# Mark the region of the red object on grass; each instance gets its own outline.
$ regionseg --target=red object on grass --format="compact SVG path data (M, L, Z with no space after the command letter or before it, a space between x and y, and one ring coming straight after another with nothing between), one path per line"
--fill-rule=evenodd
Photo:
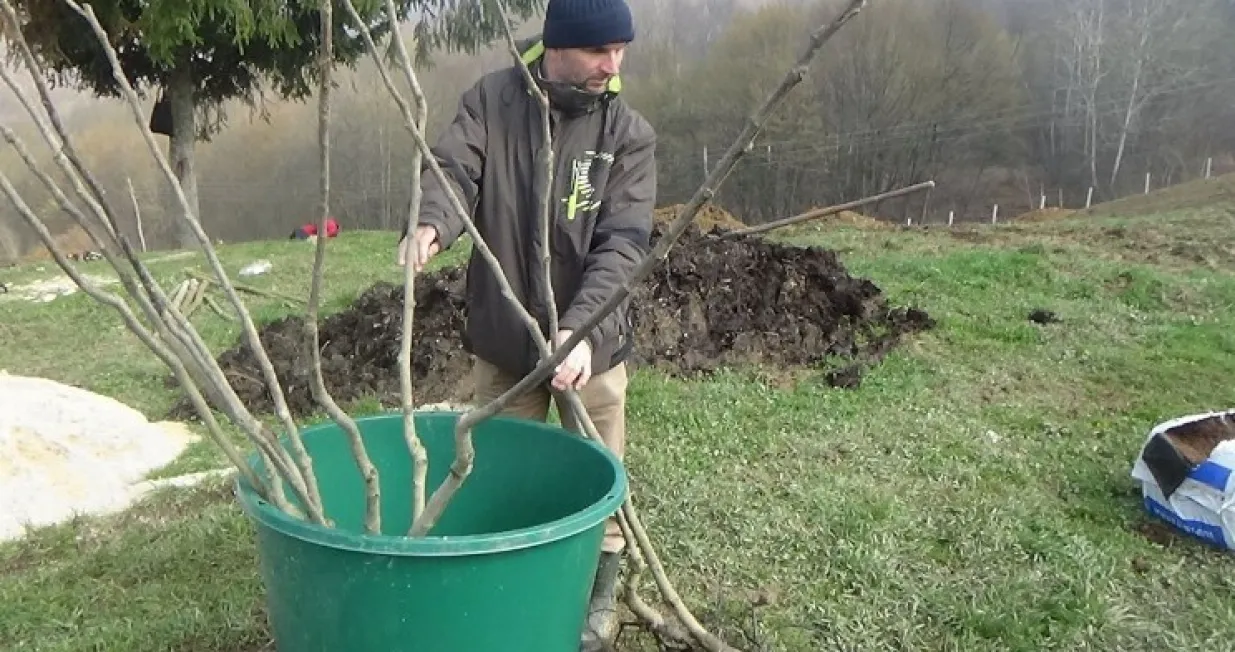
M316 223L307 223L295 231L292 237L307 238L317 235L318 231L318 227ZM340 228L336 220L332 217L328 217L326 221L326 229L327 237L332 238L337 237Z

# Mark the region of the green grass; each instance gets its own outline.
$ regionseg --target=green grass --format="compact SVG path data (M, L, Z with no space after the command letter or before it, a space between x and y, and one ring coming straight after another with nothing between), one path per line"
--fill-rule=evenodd
M1183 414L1228 408L1235 354L1235 260L1219 254L1235 250L1235 217L1216 208L1129 218L1098 218L1041 224L883 231L799 228L781 239L836 248L853 273L871 278L896 302L919 305L939 320L939 328L906 342L852 390L831 389L812 375L789 387L774 372L740 369L688 384L645 369L634 373L630 392L628 457L636 501L680 591L705 624L742 648L913 650L1223 649L1235 627L1234 558L1180 538L1156 544L1139 531L1148 523L1128 471L1150 427ZM255 651L267 643L251 528L222 488L164 495L114 518L88 519L36 531L27 540L0 546L0 649ZM158 363L86 298L72 297L45 305L5 303L0 368L64 380L119 397L156 418L175 398ZM328 308L337 310L376 279L399 281L388 235L358 233L331 243ZM292 293L312 262L312 248L282 242L225 247L229 271L262 256L274 262L274 272L251 283ZM236 328L203 311L197 325L216 347L231 345ZM166 475L221 465L213 449L199 446ZM1062 322L1040 327L1026 318L1036 307L1054 311ZM1194 260L1178 243L1204 245L1209 262ZM623 649L653 650L649 641L632 632ZM286 312L276 303L256 303L262 318ZM770 605L751 608L753 593L776 596ZM160 269L163 279L177 275L180 261Z

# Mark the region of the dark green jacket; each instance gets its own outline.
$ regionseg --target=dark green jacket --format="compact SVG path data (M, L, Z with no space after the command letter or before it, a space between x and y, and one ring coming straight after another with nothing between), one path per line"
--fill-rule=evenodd
M550 92L555 169L550 236L555 297L562 329L576 330L625 281L648 253L656 193L655 133L649 122L620 98L620 78L612 81L608 92L587 103L560 101L561 89ZM517 65L487 74L462 95L455 117L432 149L505 273L517 297L529 310L550 342L542 281L539 229L539 190L542 185L536 153L543 139L540 109ZM531 335L501 292L486 260L474 252L467 271L468 317L463 340L466 351L520 377L533 369L539 357ZM632 335L626 300L587 335L593 351L593 374L603 373L629 355ZM466 232L463 222L454 215L446 193L426 165L422 170L423 195L419 221L437 228L443 251ZM537 75L542 47L538 37L520 44L524 60Z

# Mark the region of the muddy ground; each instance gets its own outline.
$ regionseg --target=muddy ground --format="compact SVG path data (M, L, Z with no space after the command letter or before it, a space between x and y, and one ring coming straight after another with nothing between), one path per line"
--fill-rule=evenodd
M905 334L933 327L933 321L923 310L888 305L879 288L868 280L852 277L830 250L784 246L756 238L722 239L692 226L632 296L632 319L636 330L635 365L655 365L676 376L712 371L724 366L767 364L781 370L805 366L821 368L827 383L840 387L856 387L869 366L877 363ZM325 317L320 326L326 384L338 402L375 396L386 406L398 405L400 393L397 366L402 308L402 287L383 283L370 288L347 310ZM463 269L454 268L418 277L413 371L417 404L469 399L469 356L458 346L466 312ZM298 315L262 326L262 338L287 393L291 411L298 416L317 411L308 384L310 374ZM270 412L272 404L257 363L244 343L221 354L219 361L241 398L256 412ZM174 418L195 418L192 407L184 400L171 411Z

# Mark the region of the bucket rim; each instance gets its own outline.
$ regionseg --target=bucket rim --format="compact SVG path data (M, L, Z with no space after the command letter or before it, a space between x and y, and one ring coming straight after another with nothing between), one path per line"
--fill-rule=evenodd
M602 456L614 471L614 483L604 497L583 509L543 524L494 533L456 536L428 535L421 537L354 532L320 525L293 517L260 497L240 473L235 475L233 492L246 515L260 526L311 544L357 553L413 557L453 557L504 553L548 544L577 535L604 522L626 499L628 481L623 462L605 446L553 424L507 416L495 416L485 420L516 422L522 426L566 437ZM404 418L400 410L354 418L358 427L365 423L386 421ZM457 419L462 412L445 410L417 411L414 417L445 418ZM340 429L331 419L301 429L302 436L317 431ZM250 464L261 464L255 452L250 458ZM286 446L285 436L279 439Z

